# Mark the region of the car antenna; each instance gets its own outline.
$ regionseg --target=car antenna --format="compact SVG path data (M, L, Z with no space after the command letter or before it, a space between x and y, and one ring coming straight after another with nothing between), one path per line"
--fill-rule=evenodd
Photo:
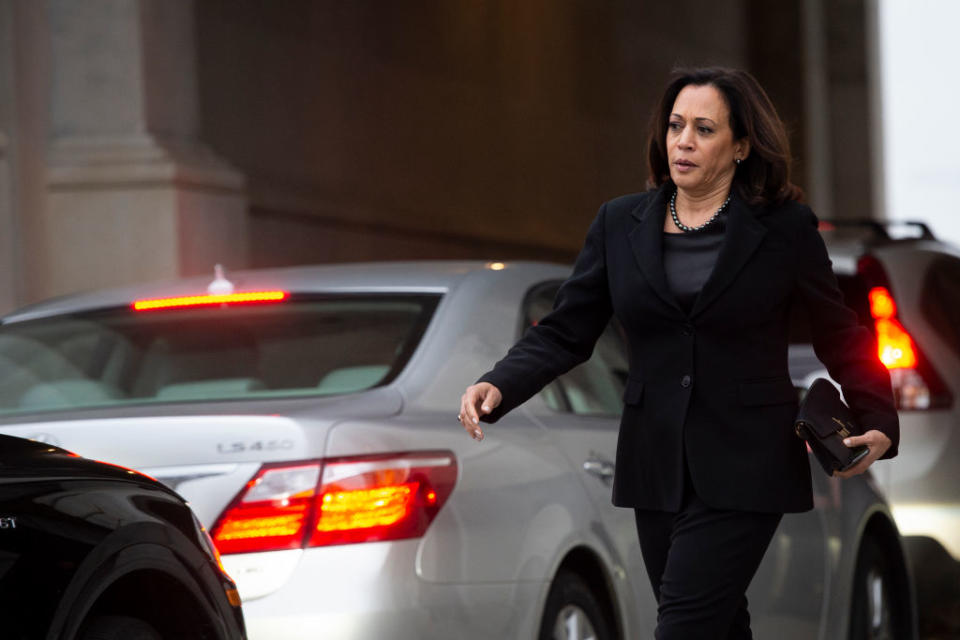
M216 264L214 268L214 280L208 285L207 290L210 295L224 295L233 293L234 289L234 284L225 278L224 270L221 264Z

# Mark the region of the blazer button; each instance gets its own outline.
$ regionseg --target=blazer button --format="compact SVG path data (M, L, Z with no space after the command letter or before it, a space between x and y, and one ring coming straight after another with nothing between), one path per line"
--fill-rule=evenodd
M685 388L689 387L691 383L691 376L689 375L683 375L680 382L681 386Z

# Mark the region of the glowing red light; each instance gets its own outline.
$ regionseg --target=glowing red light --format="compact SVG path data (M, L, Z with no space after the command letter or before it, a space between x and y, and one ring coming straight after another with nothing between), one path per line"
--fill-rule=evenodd
M415 482L400 485L380 486L370 489L339 491L324 494L321 500L321 513L317 527L320 532L346 531L391 526L408 517L412 510L419 484Z
M879 358L888 369L905 368L912 368L917 366L917 358L911 337L897 320L892 319L880 319L876 320L878 350Z
M300 464L271 464L261 469L218 520L213 530L213 539L220 552L226 554L416 538L423 535L450 495L457 478L457 461L450 451L424 451L343 458Z
M892 296L886 287L874 287L870 290L868 295L871 313L874 319L888 319L893 317L896 313L896 306Z
M280 302L286 300L290 294L284 291L256 291L227 294L189 296L140 300L133 302L133 309L139 311L206 306L215 306L225 304L250 304Z
M917 366L917 357L912 338L900 322L895 318L896 312L896 305L892 295L886 287L878 286L870 289L868 296L871 313L875 321L878 351L879 358L888 369L912 368Z

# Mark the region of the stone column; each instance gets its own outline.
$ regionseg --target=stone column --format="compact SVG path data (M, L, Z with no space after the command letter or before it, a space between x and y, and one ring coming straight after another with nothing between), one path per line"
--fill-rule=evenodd
M6 313L18 305L17 278L20 271L17 249L17 233L14 218L14 201L12 186L11 138L14 120L12 106L14 102L13 85L13 68L12 61L14 48L12 23L13 19L13 8L10 0L0 0L0 314Z
M246 208L243 177L200 143L192 2L188 0L47 0L51 45L50 74L50 115L46 220L49 273L45 295L209 272L218 261L231 269L247 265Z
M879 213L875 208L872 164L878 157L873 155L871 133L879 124L871 119L875 114L870 103L872 89L869 84L868 31L867 0L803 0L806 107L807 154L806 158L810 201L820 218L877 218Z
M17 306L16 276L19 271L19 266L16 253L16 234L14 230L12 207L12 199L10 191L10 164L8 160L8 146L9 138L0 127L0 314L6 313Z

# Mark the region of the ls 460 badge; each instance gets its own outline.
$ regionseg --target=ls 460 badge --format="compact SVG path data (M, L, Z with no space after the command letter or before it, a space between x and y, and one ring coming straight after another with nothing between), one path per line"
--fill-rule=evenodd
M293 440L283 439L281 440L267 440L248 442L225 442L217 444L217 451L221 454L229 454L242 453L254 451L266 451L289 450L293 449L295 445Z

